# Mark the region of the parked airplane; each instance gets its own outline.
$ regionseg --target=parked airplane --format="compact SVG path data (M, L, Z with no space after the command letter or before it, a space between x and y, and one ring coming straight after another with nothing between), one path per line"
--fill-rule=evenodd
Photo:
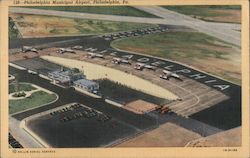
M143 70L145 68L153 70L157 69L156 68L155 66L149 65L142 63L136 63L135 67L134 68L138 70Z
M86 48L85 51L92 52L98 51L97 50L97 48L93 48L89 47L91 48Z
M163 73L165 74L160 75L160 78L168 80L170 80L168 79L172 77L182 81L182 80L178 74L177 76L177 74L167 70L163 70Z
M70 48L58 48L60 49L56 52L62 54L67 52L70 53L75 53L75 51Z
M128 60L120 58L115 57L114 59L113 57L112 63L117 64L121 64L122 63L131 65L131 64Z
M38 53L38 50L36 48L28 46L23 46L22 48L22 52L26 53L27 52L33 52Z
M104 55L98 53L94 53L90 52L87 54L87 57L92 59L93 58L97 57L100 58L104 58Z
M73 46L72 49L74 49L78 50L83 48L83 46L77 45L75 46Z

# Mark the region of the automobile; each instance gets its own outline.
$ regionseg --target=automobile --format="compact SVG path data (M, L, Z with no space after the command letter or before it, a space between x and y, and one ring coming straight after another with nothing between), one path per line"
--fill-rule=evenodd
M53 115L51 116L55 115L55 112L51 112L50 115Z
M177 101L182 101L182 98L177 98Z
M9 144L12 146L15 146L20 144L16 141L13 142Z
M18 144L11 147L15 148L22 148L24 147L20 144Z
M112 39L110 38L103 38L108 41Z
M10 144L15 142L17 141L13 138L8 140L10 141L9 142Z
M62 113L64 111L61 109L57 111L59 112L57 113Z

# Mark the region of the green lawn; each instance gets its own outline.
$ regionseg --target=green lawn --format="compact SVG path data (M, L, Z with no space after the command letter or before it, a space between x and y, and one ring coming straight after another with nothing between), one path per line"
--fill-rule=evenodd
M100 86L100 93L106 98L113 100L122 104L126 104L126 103L140 99L145 100L145 101L160 105L163 105L170 102L167 99L161 98L147 94L143 92L130 88L125 85L119 84L121 83L114 82L110 80L106 79L101 79L103 80L97 80Z
M156 18L158 17L151 14L137 9L129 6L31 6L33 7L28 7L26 8L44 9L48 10L65 11L73 12L90 13L100 14L115 15L129 16L142 17Z
M53 16L33 15L24 14L20 15L21 14L15 14L17 15L13 15L13 17L19 26L20 30L21 31L23 36L27 36L31 37L36 36L36 37L43 36L71 35L96 35L115 32L131 30L157 26L153 24L129 23L131 22L120 22L101 20L81 19L65 18Z
M180 13L189 15L206 16L218 16L218 13L214 12L211 12L216 9L231 10L239 10L242 8L239 6L162 6L165 8L171 10L176 11ZM222 15L226 15L224 14L219 14Z
M224 22L240 23L240 17L237 16L237 11L239 15L240 14L241 6L235 5L231 6L163 6L164 8L181 13L187 15L193 16L193 17L207 21Z
M15 26L15 24L12 19L12 18L9 17L9 30L8 28L9 34L9 39L13 39L20 38L20 34L18 30Z
M9 113L11 114L22 111L28 109L36 107L38 107L45 104L50 102L56 99L56 95L54 94L49 94L45 92L41 91L36 91L38 92L34 92L30 97L31 98L20 99L22 100L9 100Z
M155 56L173 60L192 66L207 72L211 73L239 84L241 79L240 75L241 71L240 62L240 53L231 45L220 40L202 33L196 32L166 32L164 33L149 35L141 37L135 37L114 41L111 43L112 47L117 48L124 50L136 52Z
M37 89L31 85L32 84L24 83L19 83L19 91L29 91ZM9 94L15 92L15 84L10 84L9 87Z
M157 25L147 24L134 23L122 22L105 21L97 20L87 20L79 19L75 19L73 20L77 23L76 24L74 27L82 34L96 34L109 33L121 31L134 30L134 29L150 27L156 26Z
M116 48L125 49L136 50L142 48L141 52L147 54L165 58L173 59L186 58L186 59L199 58L204 59L210 57L225 59L226 52L210 50L203 47L200 45L214 46L218 46L218 45L213 42L217 40L212 37L202 33L194 32L170 32L166 33L156 34L142 37L136 37L124 39L117 41L112 42L112 46ZM230 46L220 46L221 47L230 48Z

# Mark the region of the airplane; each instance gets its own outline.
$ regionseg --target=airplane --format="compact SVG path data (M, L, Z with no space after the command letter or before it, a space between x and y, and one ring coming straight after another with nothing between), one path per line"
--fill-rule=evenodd
M97 49L98 48L93 48L89 47L91 48L86 48L85 51L95 52Z
M168 79L172 77L179 80L182 81L182 80L178 74L177 76L177 74L167 70L163 70L163 73L165 74L160 75L160 78L168 80L170 80Z
M90 52L87 54L87 57L92 59L93 58L97 57L100 58L104 58L104 55L98 53L94 53Z
M114 59L113 57L112 63L117 64L121 64L122 63L131 65L131 64L128 60L120 58L115 57Z
M74 49L78 50L83 48L83 46L77 45L75 46L73 46L72 49Z
M36 48L28 46L23 46L22 49L23 54L24 53L29 52L33 52L38 53L38 50Z
M155 70L157 68L155 66L149 65L145 65L144 68L151 69L151 70Z
M75 53L75 51L70 48L58 48L60 49L56 52L62 54L67 52L71 53Z
M149 65L142 63L136 63L135 67L133 68L139 70L143 70L145 68L153 70L157 69L155 68L157 67Z

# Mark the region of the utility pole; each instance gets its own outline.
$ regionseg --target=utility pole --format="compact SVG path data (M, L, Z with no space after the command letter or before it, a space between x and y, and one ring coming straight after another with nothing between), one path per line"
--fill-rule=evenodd
M13 75L15 76L15 92L19 92L20 89L19 84L18 74Z

